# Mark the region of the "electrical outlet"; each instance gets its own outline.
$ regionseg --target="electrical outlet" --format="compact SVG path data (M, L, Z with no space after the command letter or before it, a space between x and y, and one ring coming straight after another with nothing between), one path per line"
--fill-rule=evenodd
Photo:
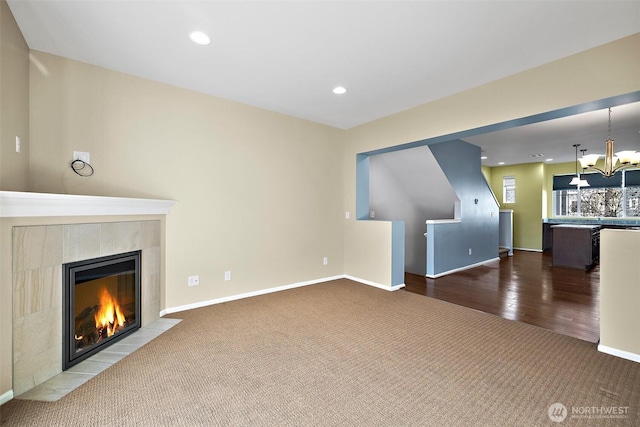
M188 279L188 286L198 286L199 284L199 276L197 275L195 276L189 276Z
M350 219L350 213L351 212L347 211L345 213L345 219Z
M328 257L324 257L323 260L323 265L328 265Z
M371 219L375 218L375 211L373 210L371 210L369 216Z
M472 256L472 248L469 248L468 252L470 256L471 254Z
M15 142L16 146L15 147L16 153L20 153L21 151L21 140L19 136L16 136L15 138Z
M230 281L231 279L231 271L225 271L224 276L224 280L226 281Z

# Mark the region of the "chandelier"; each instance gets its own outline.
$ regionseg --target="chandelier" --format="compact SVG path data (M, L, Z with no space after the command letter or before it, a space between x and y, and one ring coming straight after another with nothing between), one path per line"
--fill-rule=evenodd
M614 141L611 137L611 108L608 109L609 118L608 121L608 138L605 144L604 170L596 167L597 162L601 155L595 154L584 155L579 160L584 171L589 168L600 172L606 178L612 177L617 171L629 166L637 166L640 162L640 153L632 150L621 151L613 154L614 146ZM618 166L615 165L619 162Z

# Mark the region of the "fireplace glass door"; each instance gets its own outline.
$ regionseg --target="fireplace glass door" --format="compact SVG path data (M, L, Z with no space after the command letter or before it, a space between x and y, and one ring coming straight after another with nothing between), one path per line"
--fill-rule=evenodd
M72 263L64 265L65 281L63 303L63 315L65 347L63 357L64 370L68 368L112 344L140 327L140 251Z

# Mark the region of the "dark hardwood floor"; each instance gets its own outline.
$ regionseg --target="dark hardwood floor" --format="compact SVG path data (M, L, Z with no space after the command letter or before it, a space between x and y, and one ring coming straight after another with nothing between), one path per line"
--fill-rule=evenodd
M504 318L534 325L560 333L594 343L599 341L599 266L587 272L579 270L551 266L551 254L522 251L514 251L514 255L489 264L435 279L429 279L418 275L407 273L405 277L405 290L500 316Z

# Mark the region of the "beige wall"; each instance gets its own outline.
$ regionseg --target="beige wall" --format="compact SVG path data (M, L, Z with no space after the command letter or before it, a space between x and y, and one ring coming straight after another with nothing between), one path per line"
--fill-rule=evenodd
M28 96L29 50L5 0L0 0L0 190L23 191L28 191L29 165L29 126L28 122L29 112ZM17 154L15 140L16 135L21 138L21 152Z
M352 226L347 228L347 232L345 236L345 270L349 276L363 280L375 285L382 285L390 287L392 283L391 254L392 236L392 221L358 221ZM377 263L371 260L382 260L383 262Z
M34 51L31 69L31 137L32 141L31 184L32 191L171 199L179 201L167 218L166 309L341 274L343 270L343 209L339 194L343 193L342 164L343 131L314 123ZM75 175L69 166L73 150L90 152L95 174L87 179ZM200 286L188 287L186 278L191 275L200 275ZM232 281L224 281L224 271L232 271ZM328 257L330 263L324 267L322 257Z
M0 190L28 191L29 155L28 108L28 48L5 1L0 0ZM12 389L12 358L12 308L11 259L10 252L5 252L3 248L0 255L0 396ZM11 242L11 229L4 228L4 220L0 220L0 246ZM22 149L20 154L15 152L15 136L21 136Z
M609 229L601 231L600 282L600 335L599 350L640 362L640 312L637 305L640 300L640 278L637 273L637 267L640 263L640 230L614 230Z
M357 153L425 139L489 125L640 90L640 33L632 36L478 87L348 130L346 134L345 165L345 188L344 203L347 210L355 211L355 157ZM347 222L345 256L348 260L346 272L366 270L366 265L390 265L390 255L366 246L370 244L364 239L350 241L350 236L360 236L364 225L352 219Z

